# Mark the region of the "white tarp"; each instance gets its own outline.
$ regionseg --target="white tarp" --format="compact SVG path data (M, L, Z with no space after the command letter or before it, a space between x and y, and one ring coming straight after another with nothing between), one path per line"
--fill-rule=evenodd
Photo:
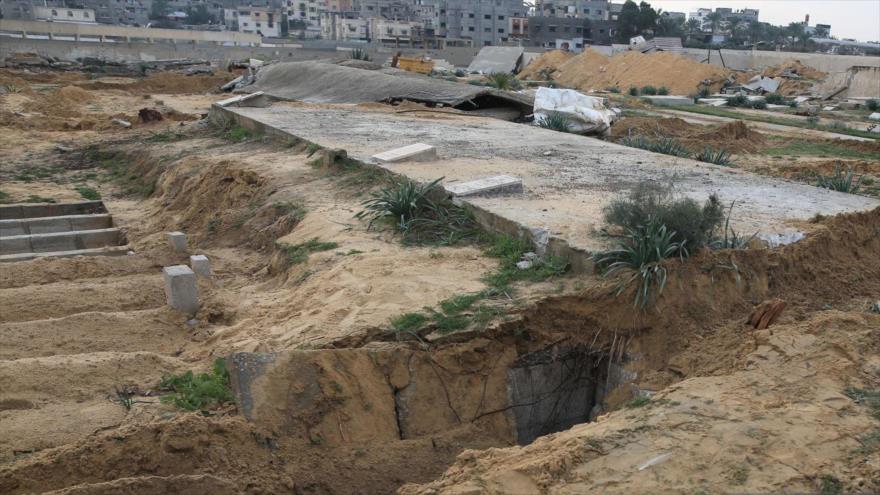
M540 122L548 116L555 113L564 115L570 119L571 132L578 133L603 133L609 130L613 122L617 120L618 114L612 110L605 107L603 98L588 96L573 90L565 89L556 89L540 87L535 94L534 111L535 122Z

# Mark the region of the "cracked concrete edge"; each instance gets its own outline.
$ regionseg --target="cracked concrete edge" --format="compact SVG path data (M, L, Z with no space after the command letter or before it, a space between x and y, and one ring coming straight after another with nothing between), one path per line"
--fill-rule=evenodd
M594 268L591 252L573 247L564 239L553 235L545 228L528 226L489 211L463 198L457 198L455 202L473 213L478 224L487 231L498 234L503 234L526 239L533 244L537 253L542 256L549 255L569 260L571 272L580 273L592 272ZM223 121L231 121L249 130L268 136L283 139L293 139L301 142L322 145L276 128L236 112L231 108L221 107L215 104L210 108L209 119ZM396 177L406 178L406 176L375 163L371 163L355 158L349 152L348 159L365 168L373 168Z

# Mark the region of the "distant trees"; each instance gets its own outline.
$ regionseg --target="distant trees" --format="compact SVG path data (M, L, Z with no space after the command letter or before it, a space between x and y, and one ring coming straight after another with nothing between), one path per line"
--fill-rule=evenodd
M192 25L209 24L215 22L214 16L209 12L207 6L204 4L199 4L194 7L188 6L185 10L187 17L186 23Z
M652 8L650 4L644 1L637 5L633 0L627 0L624 4L618 17L617 37L616 41L622 43L628 43L630 38L640 35L652 35L657 27L658 12Z

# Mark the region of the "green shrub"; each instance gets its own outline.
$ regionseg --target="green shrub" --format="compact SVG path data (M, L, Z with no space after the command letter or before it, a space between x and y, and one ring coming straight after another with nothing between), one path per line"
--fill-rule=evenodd
M698 93L699 98L708 98L711 94L710 88L708 87L702 86L704 87L701 87Z
M457 69L454 74L455 74L455 76L460 78L465 77L467 76L467 72L465 70L461 69Z
M605 89L606 91L611 93L618 94L621 92L620 88L615 86L610 86L612 87L606 87Z
M535 125L539 127L560 132L571 132L572 124L571 119L562 113L552 112L542 119L535 121Z
M767 102L762 100L757 100L752 102L752 108L757 109L766 109L767 107Z
M639 94L639 90L637 87L633 86L629 88L628 92L630 96L638 96Z
M737 95L727 100L727 105L730 107L751 107L751 102L747 97L743 95Z
M835 173L831 176L818 176L817 187L855 194L860 190L863 181L863 177L856 178L854 171L850 169L846 172L843 172L839 164L835 168Z
M401 180L390 186L383 188L371 198L363 202L364 210L356 214L356 218L369 221L369 227L379 220L392 220L399 231L405 231L412 220L433 210L437 207L429 197L433 191L437 190L443 177L428 183L422 184L406 179Z
M875 99L871 99L866 101L866 107L868 110L876 112L876 111L880 110L880 100Z
M404 332L411 333L417 330L425 324L429 320L425 315L418 313L405 313L396 317L391 320L391 326L394 331L399 333Z
M630 271L630 276L623 279L617 290L618 296L633 284L637 285L633 303L636 308L644 310L655 302L664 289L667 278L667 270L663 263L665 259L678 254L684 258L689 254L683 242L675 242L676 232L669 230L657 217L649 217L646 224L628 230L626 234L616 250L599 253L595 258L596 266L608 277L620 271Z
M219 358L215 360L212 373L202 373L197 375L190 371L180 375L168 375L162 378L158 389L172 393L161 396L161 401L171 403L180 408L190 411L210 409L233 401L233 397L229 386L229 374L224 360Z
M641 182L627 196L613 200L603 211L605 221L609 224L619 226L630 232L636 231L652 220L668 227L669 231L675 233L675 241L693 251L708 244L713 234L721 225L724 220L724 209L716 195L711 195L702 207L691 198L677 198L673 195L671 186L667 186L654 182Z
M674 156L685 157L689 157L693 154L685 146L673 138L668 138L650 139L640 135L635 136L627 136L620 140L619 143L628 146L643 149L650 151Z
M736 201L732 202L726 218L723 230L721 235L711 240L709 245L713 249L746 249L754 238L757 236L757 232L748 237L738 234L730 225L730 218Z
M778 93L770 93L765 96L765 102L769 104L782 105L786 104L784 96Z
M714 150L711 146L706 146L703 151L697 154L694 158L700 161L725 166L730 166L733 164L730 152L725 149Z
M667 95L669 94L669 90L667 87L663 86L662 86L657 89L657 94L660 95Z
M500 293L510 293L510 284L517 281L526 280L534 282L539 282L555 276L563 275L570 268L567 260L550 256L543 259L537 259L529 269L520 269L516 265L522 258L524 254L533 250L533 246L526 239L503 235L495 238L491 247L485 251L485 255L499 259L499 269L485 278L486 283L490 286L493 292Z
M657 90L654 86L648 85L641 88L641 94L644 95L655 95L657 94Z

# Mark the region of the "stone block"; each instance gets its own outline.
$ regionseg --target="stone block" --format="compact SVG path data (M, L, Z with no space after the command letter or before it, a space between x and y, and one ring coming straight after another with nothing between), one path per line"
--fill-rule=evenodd
M388 163L404 161L431 161L437 159L437 152L435 147L421 143L414 144L394 149L374 155L372 158L382 163Z
M191 255L190 258L190 265L192 269L197 275L210 278L212 275L209 259L204 255Z
M176 230L175 232L170 232L166 234L170 245L177 252L187 252L187 239L185 234Z
M177 310L191 316L196 314L199 308L198 291L195 273L188 267L184 265L177 265L163 268L163 274L166 298L168 305Z
M506 193L523 193L523 185L521 179L505 175L499 175L467 182L444 186L448 192L457 196L465 196L484 195Z

